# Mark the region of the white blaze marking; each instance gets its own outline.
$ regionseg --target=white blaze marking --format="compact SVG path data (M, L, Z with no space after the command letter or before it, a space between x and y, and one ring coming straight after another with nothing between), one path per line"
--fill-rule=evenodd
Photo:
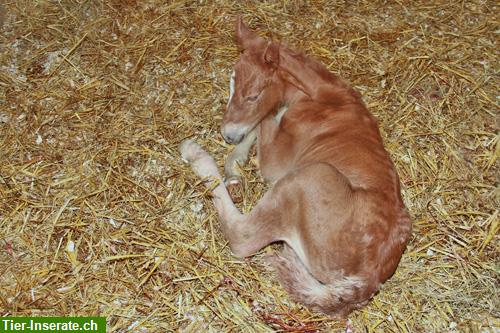
M227 104L229 105L231 101L234 94L234 89L235 81L234 83L235 78L235 74L234 69L231 75L230 82L230 92L229 99Z

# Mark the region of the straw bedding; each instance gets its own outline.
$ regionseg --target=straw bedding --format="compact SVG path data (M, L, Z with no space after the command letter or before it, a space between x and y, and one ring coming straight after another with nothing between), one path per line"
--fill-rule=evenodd
M0 37L0 315L99 315L107 317L109 332L325 332L345 330L347 324L356 332L491 332L499 331L499 220L498 47L499 7L492 1L293 1L243 2L221 1L17 0L4 2L4 21ZM249 25L263 35L282 40L316 57L359 89L380 123L385 143L400 173L404 198L414 220L414 235L395 275L367 307L351 315L349 323L325 317L291 301L261 259L270 248L247 260L235 260L222 236L209 193L179 157L177 144L191 135L214 155L220 166L230 149L218 132L228 93L229 74L239 53L232 39L234 16L243 14ZM254 158L243 168L244 180L239 207L248 212L266 190Z

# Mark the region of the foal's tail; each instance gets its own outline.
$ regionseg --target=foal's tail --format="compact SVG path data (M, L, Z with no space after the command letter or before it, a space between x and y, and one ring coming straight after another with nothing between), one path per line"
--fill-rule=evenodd
M285 244L283 251L279 254L269 255L266 260L274 267L283 286L294 299L314 309L330 315L344 317L354 310L359 308L367 304L372 294L366 295L367 288L365 282L361 278L343 277L330 284L324 284L314 278L296 254L294 250Z

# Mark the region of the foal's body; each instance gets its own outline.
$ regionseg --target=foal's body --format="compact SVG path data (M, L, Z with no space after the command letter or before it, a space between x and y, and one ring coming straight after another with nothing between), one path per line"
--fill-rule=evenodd
M307 305L329 314L345 315L366 303L386 280L394 273L411 232L411 224L400 195L399 180L388 154L384 149L376 121L367 110L358 93L315 61L279 45L262 44L262 39L251 32L239 21L237 27L237 36L243 48L250 45L259 51L247 55L249 63L261 57L270 68L261 69L258 76L248 73L249 81L238 79L238 75L245 75L244 55L236 67L236 90L231 98L223 123L223 134L228 142L240 142L226 163L226 178L238 176L234 165L245 161L250 147L256 136L259 163L262 175L274 184L248 215L242 215L233 204L212 158L195 143L186 141L181 148L182 156L192 163L197 174L202 177L211 177L220 183L214 190L214 202L220 216L224 233L234 254L241 257L249 256L268 244L278 241L286 242L283 252L270 258L285 288L297 299ZM265 74L270 76L262 83L257 81ZM236 112L247 109L246 117ZM254 99L259 104L252 107Z

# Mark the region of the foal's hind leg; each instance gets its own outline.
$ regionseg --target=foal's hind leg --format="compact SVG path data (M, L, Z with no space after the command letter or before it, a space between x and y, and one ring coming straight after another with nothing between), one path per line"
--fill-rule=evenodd
M256 139L256 130L253 130L245 136L245 137L234 149L228 156L225 162L224 169L225 181L226 185L238 183L241 176L237 166L243 166L247 162L250 150Z
M187 160L192 166L196 174L200 177L209 179L206 183L207 188L213 188L213 201L220 218L223 232L230 245L232 252L239 257L244 257L249 256L270 243L278 240L278 227L280 223L282 211L276 201L269 197L273 194L270 192L266 193L249 215L245 215L241 214L232 201L224 184L222 178L212 157L193 141L188 140L183 142L179 148L183 158Z

